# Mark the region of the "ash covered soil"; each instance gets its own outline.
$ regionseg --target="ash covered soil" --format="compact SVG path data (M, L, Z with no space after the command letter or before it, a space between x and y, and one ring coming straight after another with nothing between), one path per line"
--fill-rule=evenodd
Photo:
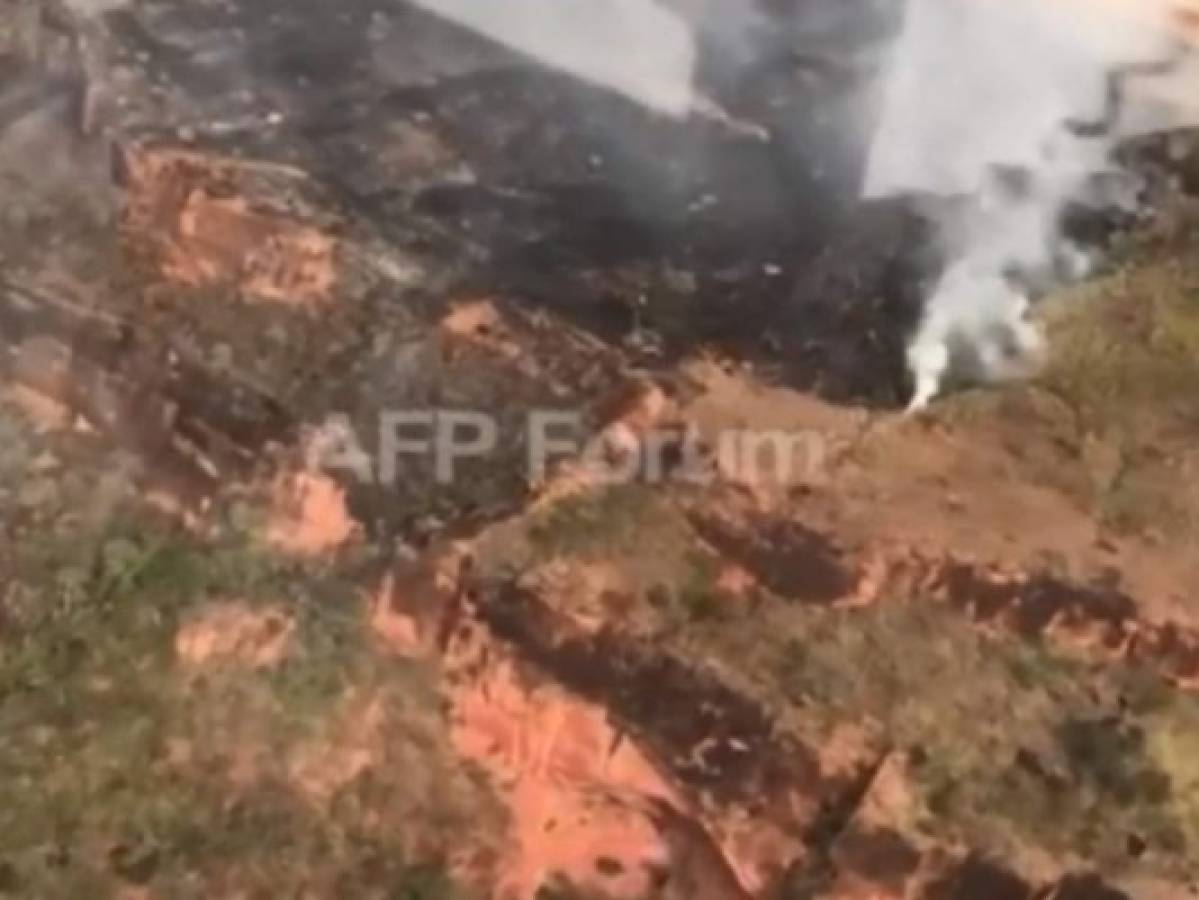
M903 345L935 259L914 204L851 202L861 76L781 54L740 69L704 63L714 94L736 115L773 131L772 143L717 122L670 122L550 73L395 2L113 2L87 20L19 1L1 23L0 170L5 186L0 241L0 894L18 897L710 898L920 898L924 900L1176 900L1199 891L1199 479L1199 146L1190 134L1156 137L1126 151L1146 171L1169 167L1169 196L1137 227L1103 221L1110 263L1088 283L1053 293L1037 308L1054 348L1047 369L1028 383L959 392L917 418L904 417ZM428 408L488 411L499 423L499 446L441 484L431 458L407 456L388 484L315 463L333 416L372 449L383 413ZM660 455L666 478L611 484L571 457L529 478L527 417L536 410L582 410L583 431L616 460L654 429L681 437ZM756 431L801 434L789 472L749 468L722 450L722 435ZM846 58L887 31L882 22L818 35Z

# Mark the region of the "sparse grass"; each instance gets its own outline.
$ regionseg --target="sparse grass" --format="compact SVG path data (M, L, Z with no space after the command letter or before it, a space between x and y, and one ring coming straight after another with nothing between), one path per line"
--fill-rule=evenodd
M528 527L528 538L533 547L543 555L585 557L595 555L613 556L636 551L643 553L647 545L658 539L656 532L670 528L671 524L661 493L650 486L638 484L620 484L592 493L565 498L548 509Z
M1111 533L1193 540L1198 521L1199 491L1189 474L1199 463L1199 405L1195 402L1199 371L1199 241L1193 239L1184 248L1148 249L1126 261L1122 270L1047 299L1042 315L1052 346L1047 367L1033 383L965 393L948 400L937 411L942 420L980 433L980 439L1004 441L1023 478L1059 490L1089 512Z
M896 603L864 611L821 613L805 617L801 630L779 650L777 674L789 700L803 709L805 716L832 723L862 715L881 723L890 743L915 752L913 772L921 796L910 825L931 834L1012 855L1025 845L1060 854L1075 853L1116 873L1136 863L1127 849L1132 838L1146 842L1153 865L1172 875L1195 876L1192 851L1199 836L1197 770L1190 761L1199 705L1137 670L1094 668L1057 655L1040 645L987 636L943 608ZM1145 711L1122 713L1110 698L1122 696Z
M679 589L678 600L682 612L687 621L695 623L720 620L728 614L731 600L722 596L717 583L717 565L714 559L704 554L697 552L690 554L685 578Z
M1167 813L1176 825L1180 848L1194 856L1199 844L1199 702L1171 703L1144 721L1145 755L1166 778L1162 799L1163 813Z
M1055 299L1047 317L1053 349L1050 364L1040 383L1070 407L1078 430L1077 441L1107 448L1107 455L1117 460L1116 469L1093 482L1089 503L1105 526L1118 533L1193 533L1197 497L1184 474L1195 461L1193 449L1199 430L1199 409L1194 400L1199 378L1199 267L1192 258L1193 251L1131 262L1120 272Z
M434 861L415 866L412 835L460 834L469 815L486 816L491 797L458 770L443 733L436 693L418 668L374 655L365 639L362 603L354 586L338 572L272 557L245 529L229 526L219 539L202 542L147 518L132 504L119 499L95 519L79 514L95 496L95 484L72 468L30 509L18 510L30 524L0 546L0 561L10 575L0 590L0 896L63 898L115 896L121 886L142 885L171 898L314 896L447 900L464 896ZM295 623L295 651L273 669L216 664L185 673L175 655L175 637L182 621L222 598L280 607ZM383 709L377 764L335 789L327 803L316 802L297 786L291 766L304 747L333 745L354 722L343 722L346 699L376 697ZM4 486L21 482L20 444L9 443ZM20 497L0 498L0 515L9 514Z
M1087 426L1095 430L1119 429L1129 433L1147 423L1161 428L1180 422L1194 422L1193 390L1199 374L1199 266L1175 258L1137 263L1116 274L1058 298L1052 305L1047 321L1054 347L1050 365L1041 380L1072 404Z

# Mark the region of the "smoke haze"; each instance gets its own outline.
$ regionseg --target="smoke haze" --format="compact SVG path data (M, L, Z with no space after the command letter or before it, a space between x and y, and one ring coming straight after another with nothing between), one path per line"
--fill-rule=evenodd
M1112 149L1126 135L1199 121L1199 59L1182 55L1168 0L767 0L728 5L720 0L410 0L412 5L508 49L675 119L695 114L720 120L734 138L757 138L756 126L771 135L770 147L727 146L699 138L661 144L637 134L639 120L616 116L587 125L613 149L601 154L607 186L617 182L643 209L665 197L687 212L687 221L738 222L737 215L774 234L793 221L807 227L818 250L843 209L855 201L916 194L969 199L942 225L947 268L928 298L923 325L912 338L909 358L919 406L933 396L954 364L952 348L968 347L985 375L1020 374L1022 357L1041 350L1034 330L1023 320L1029 304L1025 288L1010 278L1013 272L1075 277L1087 271L1086 255L1065 240L1060 225L1064 208L1086 194L1096 175L1113 172ZM1123 65L1175 61L1174 70L1132 80L1118 121L1085 136L1066 127L1067 122L1095 123L1110 113L1107 74ZM471 70L460 54L381 41L375 49L382 80L402 82L423 51L448 71ZM56 172L38 141L45 123L31 119L10 130L0 160L23 174ZM258 74L248 60L271 56L222 46L219 71L208 76L234 82L244 66L246 85ZM122 0L66 0L84 18ZM62 170L73 174L79 166L70 158ZM791 240L784 252L805 253ZM562 131L582 128L571 120Z
M927 302L923 323L911 340L908 363L915 382L914 407L925 405L937 392L965 349L975 376L998 377L1024 373L1043 348L1035 329L1025 319L1030 302L1011 274L1073 278L1088 271L1087 255L1064 239L1060 224L1065 206L1083 197L1097 175L1112 173L1111 150L1130 134L1199 121L1199 62L1185 53L1175 9L1165 0L1157 2L1058 0L907 0L902 31L881 59L880 106L874 137L867 149L862 199L901 195L932 195L969 199L969 212L943 224L948 267ZM746 11L728 18L706 0L510 0L505 4L463 0L415 0L418 5L558 69L616 91L656 111L680 117L700 109L706 99L695 89L698 28L730 57L754 52L755 42L743 40L755 17ZM832 5L798 4L788 33L778 37L803 56L812 44L804 36L837 30L845 16ZM1119 109L1113 109L1109 74L1124 67L1168 63L1152 77L1130 77ZM1019 172L1017 188L1003 175ZM856 18L880 13L872 8Z
M1117 142L1133 132L1199 121L1199 104L1181 94L1152 90L1154 77L1179 78L1179 71L1193 64L1164 3L1142 6L1038 0L909 0L904 30L889 55L882 117L869 156L863 192L867 198L916 193L970 198L972 213L943 235L952 261L929 299L924 318L909 348L909 365L915 382L914 409L929 402L955 367L954 356L964 347L984 378L1021 374L1042 349L1039 337L1025 318L1029 299L1013 284L1012 275L1050 272L1067 279L1085 274L1088 260L1062 237L1060 222L1066 205L1083 197L1094 176L1112 172L1111 156ZM1147 67L1162 71L1129 77L1116 98L1109 78L1116 70Z
M909 0L904 31L890 54L884 112L871 152L864 192L866 196L925 191L950 194L975 192L983 187L988 166L1000 164L1043 169L1046 151L1063 137L1063 127L1068 120L1092 120L1103 116L1106 73L1120 66L1168 59L1177 54L1177 34L1151 18L1119 14L1104 2L1084 5L1068 0Z

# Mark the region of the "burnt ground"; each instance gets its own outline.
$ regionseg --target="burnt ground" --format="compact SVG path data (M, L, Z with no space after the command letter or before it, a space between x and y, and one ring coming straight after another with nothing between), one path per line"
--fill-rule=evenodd
M916 201L853 202L871 70L842 63L885 43L894 12L762 3L772 26L740 35L761 45L746 65L698 4L680 4L703 25L702 86L734 116L768 130L771 142L717 121L670 122L492 46L400 3L119 2L93 20L31 16L38 4L21 0L3 27L0 168L7 189L0 249L0 891L19 896L709 897L1140 898L1188 896L1197 879L1199 624L1195 611L1197 289L1193 156L1185 133L1124 149L1139 168L1176 178L1177 193L1147 225L1082 220L1113 248L1109 272L1044 300L1053 361L1032 383L955 395L922 419L903 419L902 349L936 253ZM314 450L348 424L369 453L388 410L486 410L499 421L499 447L441 482L430 458L412 455L386 483L319 466ZM666 482L606 485L583 462L563 460L537 482L527 472L527 415L536 409L582 411L582 429L617 459L654 427L680 434L663 458ZM719 445L731 428L801 433L798 470L758 479Z

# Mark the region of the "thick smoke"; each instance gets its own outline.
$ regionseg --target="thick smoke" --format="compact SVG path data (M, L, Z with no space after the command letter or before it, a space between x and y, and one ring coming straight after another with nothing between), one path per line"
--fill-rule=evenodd
M870 155L864 192L869 197L902 194L928 194L965 198L969 212L944 223L949 265L928 300L923 320L909 348L909 363L916 385L911 407L920 408L934 397L946 376L955 373L994 378L1021 374L1037 362L1043 348L1040 335L1028 319L1027 284L1047 274L1067 279L1086 273L1088 259L1062 236L1061 223L1066 205L1080 201L1111 202L1088 196L1100 176L1112 174L1111 152L1118 141L1135 131L1180 124L1199 110L1186 44L1166 2L1084 3L1073 0L909 0L905 27L890 56L883 116ZM1175 88L1190 74L1191 96Z
M1041 359L1042 337L1028 319L1030 286L1085 275L1091 260L1063 236L1061 224L1066 206L1080 202L1127 204L1134 191L1097 196L1095 185L1115 183L1111 151L1121 139L1134 133L1199 120L1199 63L1188 57L1177 13L1199 0L907 0L903 30L887 53L882 80L882 112L868 157L862 196L921 195L956 199L943 225L947 267L928 300L923 319L909 347L909 365L915 381L914 409L932 400L948 375L1000 378L1024 374ZM722 56L739 57L761 47L744 35L764 31L746 3L736 13L713 0L414 0L418 5L558 69L620 93L660 113L728 118L696 88L698 28ZM796 2L791 29L779 39L803 44L806 30L823 35L846 17L832 4ZM883 19L880 3L866 4L857 15Z

